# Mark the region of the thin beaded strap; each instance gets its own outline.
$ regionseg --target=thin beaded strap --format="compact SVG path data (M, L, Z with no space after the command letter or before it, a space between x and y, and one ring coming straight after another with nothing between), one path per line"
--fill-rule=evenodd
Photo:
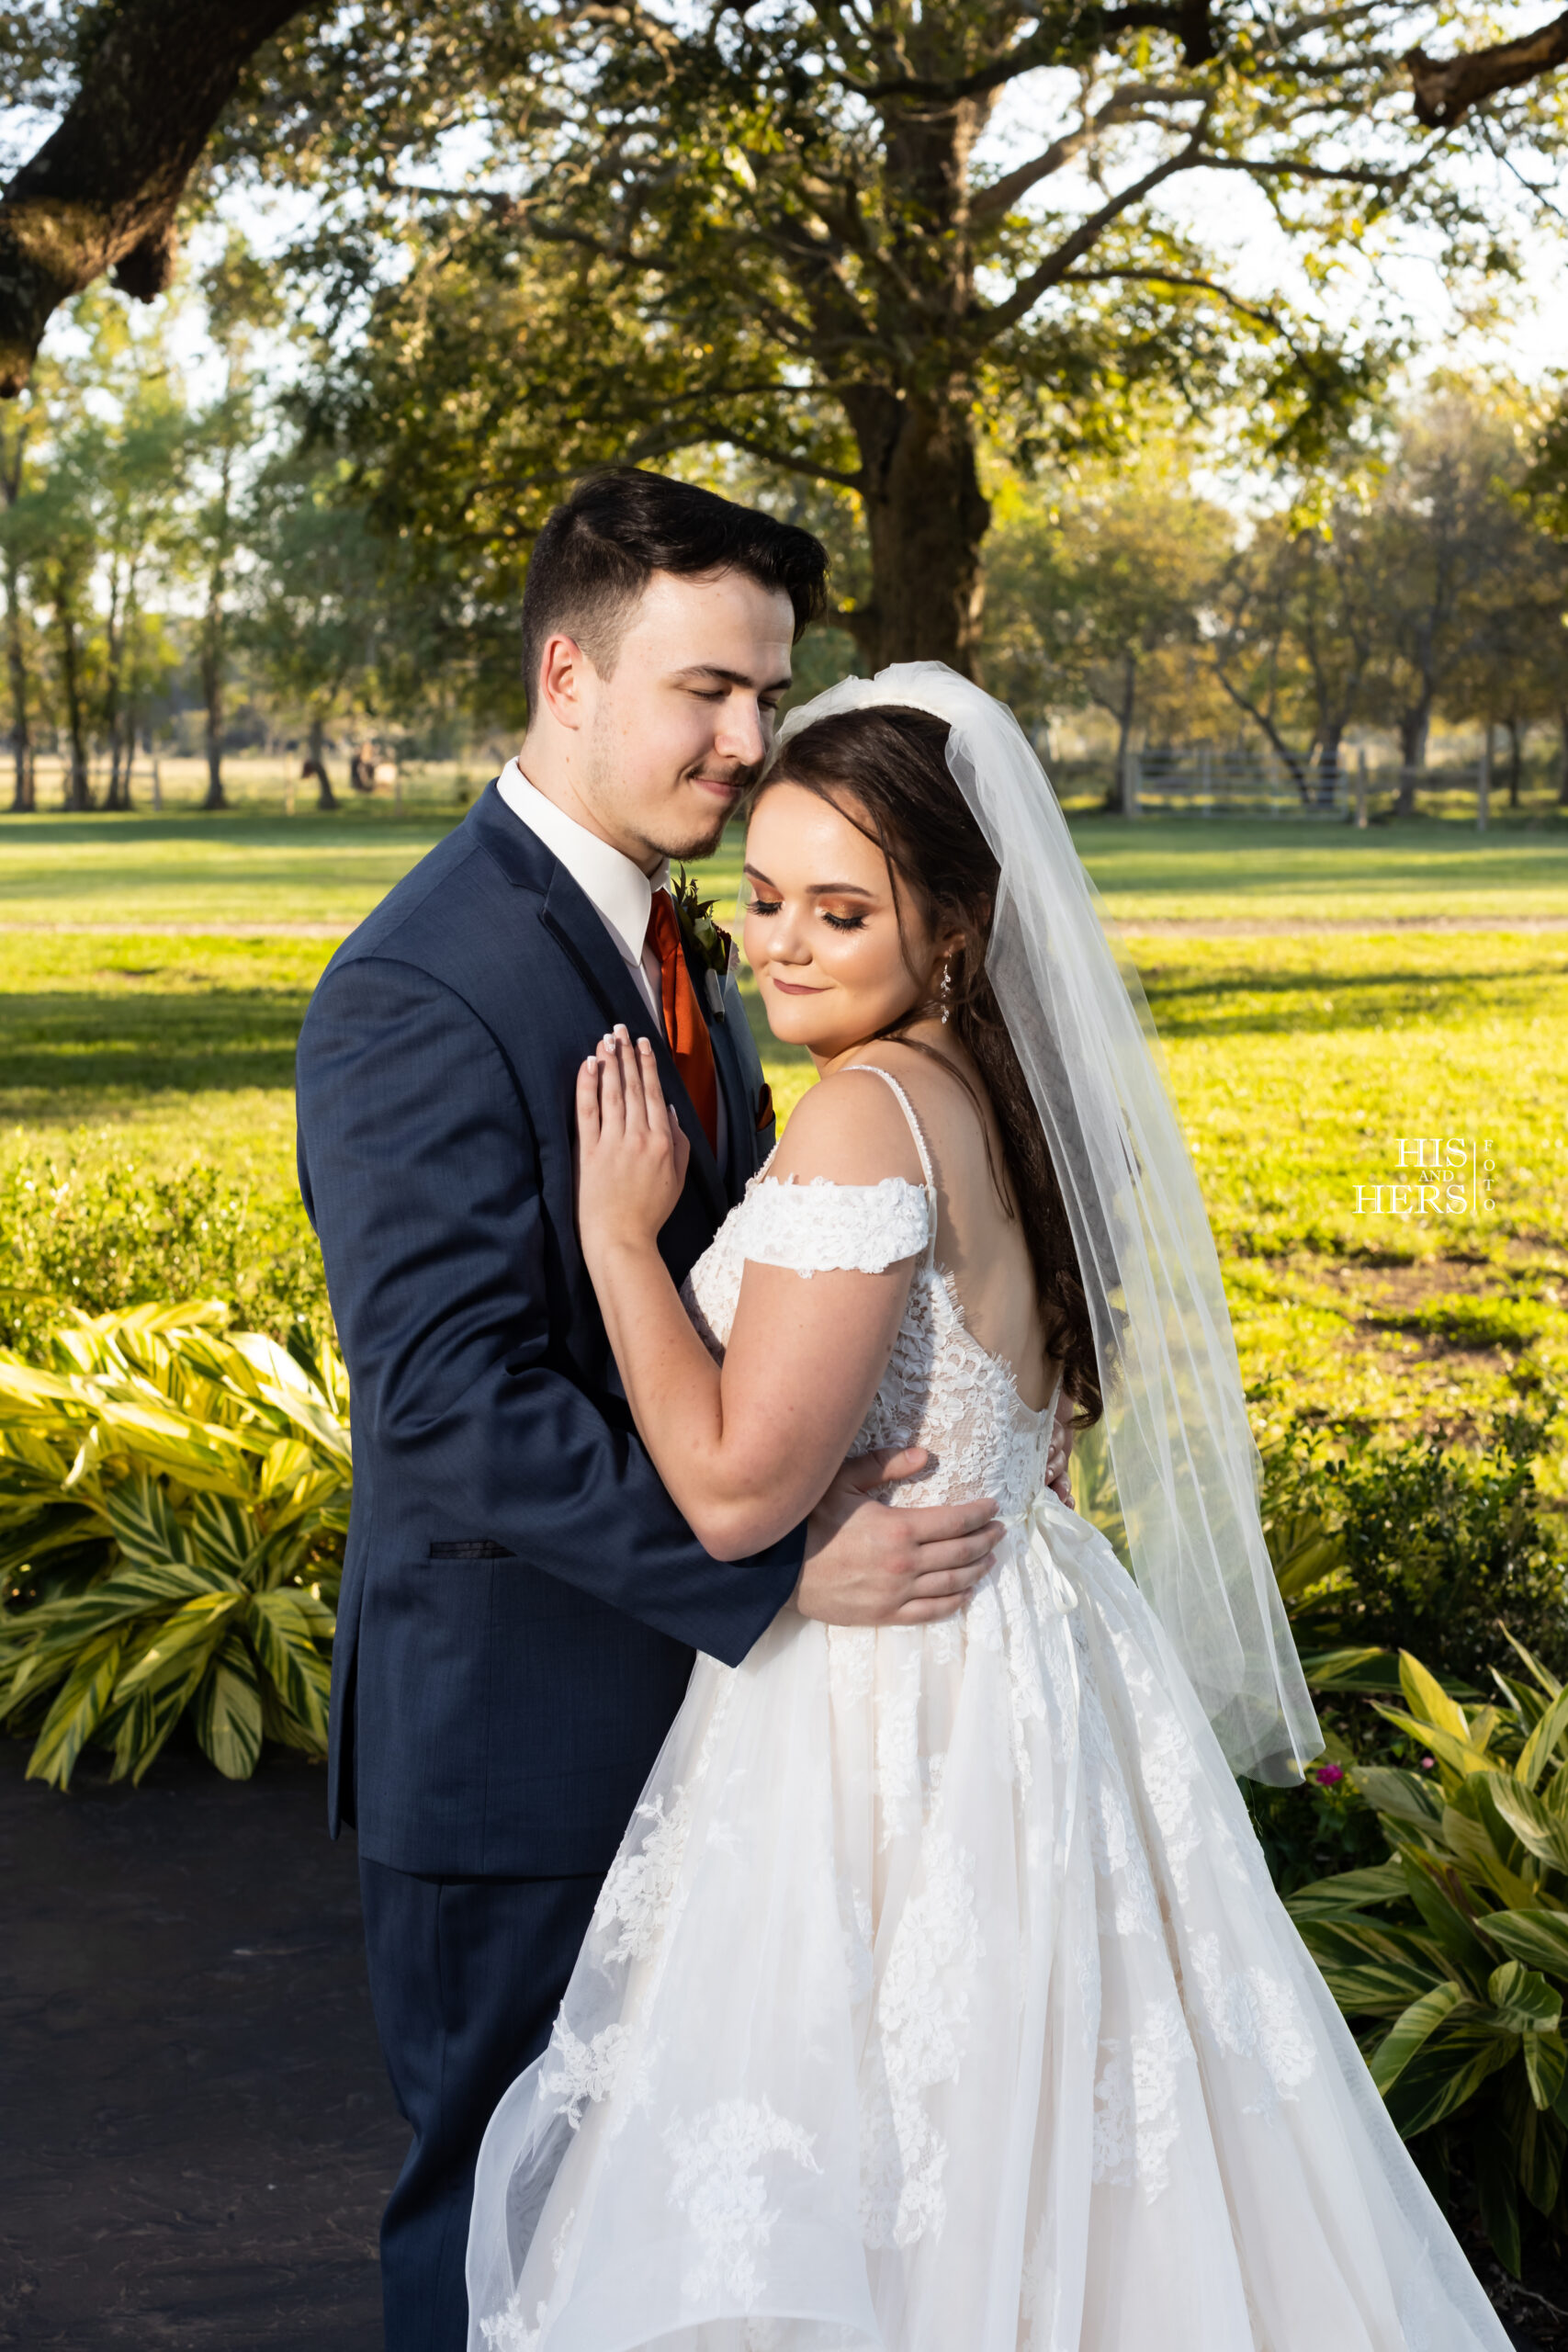
M938 1212L937 1194L932 1166L921 1127L908 1095L898 1081L880 1066L870 1064L846 1065L844 1069L863 1071L877 1076L890 1088L900 1105L913 1138L923 1174L930 1212L930 1231L926 1253L927 1261L934 1264Z

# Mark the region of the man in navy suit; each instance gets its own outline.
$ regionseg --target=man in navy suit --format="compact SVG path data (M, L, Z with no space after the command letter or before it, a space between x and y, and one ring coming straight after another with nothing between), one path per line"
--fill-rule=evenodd
M381 2229L387 2343L393 2352L461 2352L468 2337L463 2268L474 2162L491 2109L511 2081L544 2047L603 1878L682 1695L696 1648L737 1664L785 1603L834 1623L909 1623L951 1612L987 1567L997 1529L988 1504L889 1512L870 1495L878 1476L908 1475L922 1456L847 1466L808 1523L757 1558L724 1564L706 1555L671 1505L636 1435L579 1248L573 1216L573 1091L578 1067L615 1023L655 1040L666 1089L693 1143L687 1184L660 1244L680 1280L773 1145L772 1106L733 980L723 986L667 896L668 860L705 854L764 759L799 629L822 608L825 554L810 535L688 486L626 470L587 482L546 525L530 560L522 622L531 718L520 756L333 956L304 1022L298 1058L300 1185L320 1240L353 1389L355 1498L335 1642L329 1784L331 1828L356 1827L375 2017L396 2096L414 2137Z

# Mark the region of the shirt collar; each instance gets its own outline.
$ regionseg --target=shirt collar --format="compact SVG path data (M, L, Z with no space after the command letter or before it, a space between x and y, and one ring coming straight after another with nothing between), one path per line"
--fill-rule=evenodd
M530 784L514 758L507 763L497 782L498 794L511 809L557 857L589 899L620 944L628 963L639 963L646 940L654 890L668 887L668 860L650 877L626 855L585 829Z

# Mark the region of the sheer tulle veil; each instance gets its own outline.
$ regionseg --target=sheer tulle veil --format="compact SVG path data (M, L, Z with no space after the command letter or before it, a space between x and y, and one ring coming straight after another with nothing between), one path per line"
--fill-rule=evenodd
M919 708L949 722L949 767L1001 867L987 967L1055 1159L1090 1306L1106 1402L1104 1438L1131 1569L1177 1650L1234 1771L1280 1784L1295 1781L1322 1742L1265 1544L1258 1509L1258 1464L1213 1235L1162 1070L1154 1026L1138 976L1084 868L1043 767L1010 711L942 663L919 661L841 682L785 718L773 759L816 720L881 704Z

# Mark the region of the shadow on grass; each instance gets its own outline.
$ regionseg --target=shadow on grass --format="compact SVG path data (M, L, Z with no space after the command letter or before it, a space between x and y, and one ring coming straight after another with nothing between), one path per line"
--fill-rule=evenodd
M92 996L77 992L11 994L0 999L0 1117L34 1114L52 1096L90 1097L96 1093L221 1092L293 1087L295 1044L309 1000L308 989L256 993L225 990Z
M1258 962L1180 980L1165 978L1166 967L1148 965L1140 973L1161 1034L1183 1037L1331 1032L1383 1027L1393 1019L1418 1020L1439 1027L1456 1021L1529 1012L1542 989L1568 976L1568 960L1560 949L1547 950L1536 961L1495 968L1472 968L1435 978L1430 969L1348 970L1325 962L1311 970L1271 971Z

